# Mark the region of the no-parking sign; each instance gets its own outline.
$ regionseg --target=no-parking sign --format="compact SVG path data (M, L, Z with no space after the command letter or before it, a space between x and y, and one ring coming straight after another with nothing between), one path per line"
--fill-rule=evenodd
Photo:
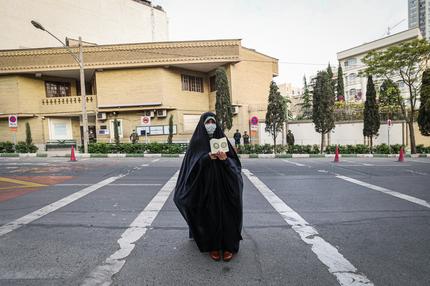
M151 124L151 117L149 116L141 116L141 125L146 126L150 126Z
M9 120L9 127L12 128L17 128L17 125L18 119L17 115L9 115L8 119L9 118L8 122Z

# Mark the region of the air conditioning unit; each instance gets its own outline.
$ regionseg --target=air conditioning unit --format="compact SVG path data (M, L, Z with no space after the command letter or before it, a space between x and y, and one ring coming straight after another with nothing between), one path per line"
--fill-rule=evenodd
M107 117L105 112L100 112L98 113L97 114L97 119L100 120L106 120Z
M163 109L159 109L161 110L157 110L157 117L166 117L167 115L167 110Z
M154 111L152 110L147 110L143 111L144 116L150 116L151 118L154 117Z
M239 112L239 106L234 106L233 109L233 114L238 114Z

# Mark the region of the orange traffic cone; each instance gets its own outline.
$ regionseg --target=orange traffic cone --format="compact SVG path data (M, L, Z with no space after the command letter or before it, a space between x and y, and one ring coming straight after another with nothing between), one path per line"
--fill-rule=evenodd
M399 162L403 162L404 160L404 151L402 146L399 153L399 157L398 160Z
M71 154L70 161L77 161L76 157L75 156L74 147L72 144L71 150Z
M334 162L339 162L339 152L338 145L336 145L335 155Z

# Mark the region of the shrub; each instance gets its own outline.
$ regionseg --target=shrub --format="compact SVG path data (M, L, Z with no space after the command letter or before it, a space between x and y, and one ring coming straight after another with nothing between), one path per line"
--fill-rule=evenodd
M11 142L8 141L4 142L0 142L0 153L11 153L15 152L14 148L14 144Z
M15 149L17 153L33 153L37 152L38 148L33 144L27 144L26 142L20 141L15 145Z

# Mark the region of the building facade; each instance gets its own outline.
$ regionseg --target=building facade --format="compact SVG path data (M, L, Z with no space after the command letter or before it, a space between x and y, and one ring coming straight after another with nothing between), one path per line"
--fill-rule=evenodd
M366 92L367 78L359 75L360 71L363 71L366 67L362 60L366 56L369 51L383 49L387 47L418 38L422 38L418 28L414 28L391 35L377 40L354 47L337 53L337 58L342 67L344 78L345 102L364 102ZM401 92L405 98L409 94L405 85L400 81L398 81L399 87ZM378 79L374 79L374 82L379 83Z
M430 39L430 20L429 16L430 12L430 0L408 0L408 25L409 29L415 28L419 28L423 37L428 40Z
M90 140L100 142L114 142L113 122L116 118L119 123L119 134L121 142L130 142L129 138L133 129L142 135L147 131L148 142L167 142L169 117L173 115L174 129L173 142L188 142L201 114L206 111L215 109L216 93L214 86L214 75L216 67L224 67L230 83L231 101L234 107L233 129L227 135L232 137L233 130L249 130L249 118L254 115L264 119L271 80L278 72L277 59L268 56L242 46L240 40L215 40L211 41L194 41L88 46L84 46L85 80ZM41 48L0 51L0 141L11 141L16 134L16 141L25 141L25 123L29 121L34 143L43 148L47 142L58 140L74 140L79 144L82 139L81 98L79 90L79 67L65 48ZM8 127L8 117L11 113L18 115L18 127L15 135ZM150 118L150 126L146 126L141 120L145 115ZM144 141L146 137L141 137L140 142Z
M282 96L286 97L289 101L288 106L289 118L296 118L301 112L301 108L300 104L302 103L303 89L303 88L296 87L289 83L278 84L279 92L280 92Z
M96 44L115 44L124 43L168 41L168 17L162 7L152 5L151 1L139 0L96 0L86 1L64 0L46 1L18 0L1 0L0 5L0 50L5 49L52 47L61 46L59 42L47 34L35 29L29 21L34 20L39 22L47 29L65 43L66 38L77 39L81 36L83 41Z

